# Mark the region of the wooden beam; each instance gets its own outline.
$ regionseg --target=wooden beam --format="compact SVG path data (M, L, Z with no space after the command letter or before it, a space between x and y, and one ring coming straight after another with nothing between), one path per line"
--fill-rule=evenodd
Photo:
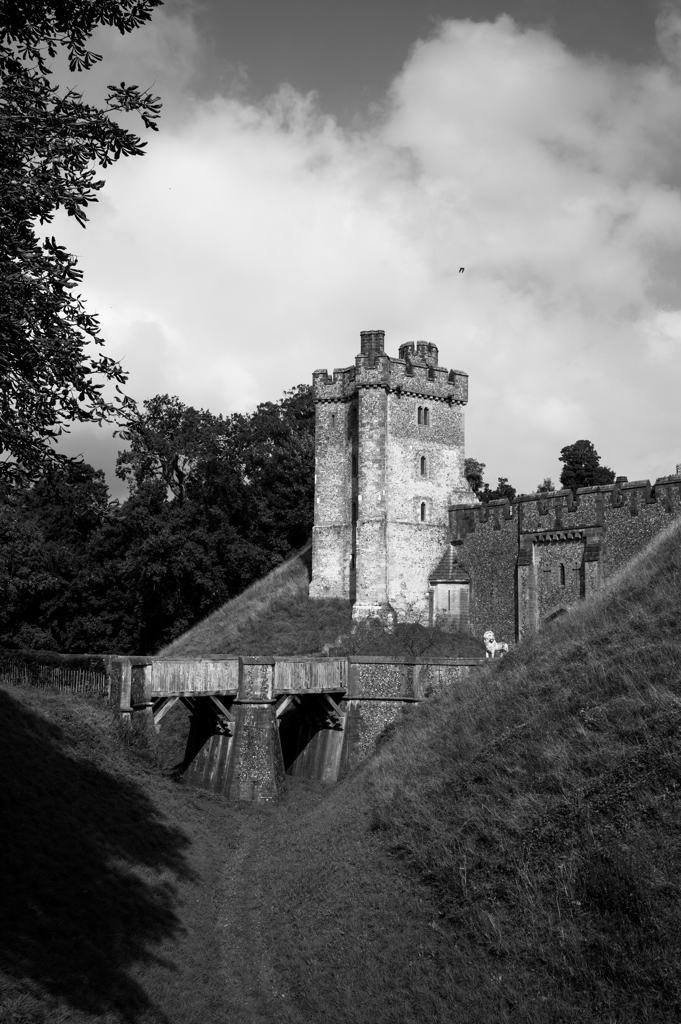
M217 696L211 694L208 698L216 707L220 716L226 718L228 721L233 722L234 718L229 710L221 701Z
M344 716L340 708L330 696L328 693L317 694L325 709L336 722L339 728L342 729L343 725Z
M180 698L173 696L162 698L153 703L153 715L154 725L158 727L162 719L171 708L177 703Z
M278 717L293 703L298 703L298 697L294 694L290 694L283 697L275 704L275 716Z

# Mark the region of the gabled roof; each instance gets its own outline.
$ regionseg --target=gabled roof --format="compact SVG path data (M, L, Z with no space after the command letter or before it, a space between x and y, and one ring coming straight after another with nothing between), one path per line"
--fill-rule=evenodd
M450 543L436 567L431 573L429 579L429 583L470 583L470 576L466 569L462 566L458 560L458 545Z

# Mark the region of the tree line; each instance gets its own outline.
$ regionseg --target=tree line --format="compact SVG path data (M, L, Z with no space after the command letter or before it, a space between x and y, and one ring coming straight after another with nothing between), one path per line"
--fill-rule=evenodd
M122 503L111 501L103 472L81 462L47 468L37 480L13 479L0 484L0 646L73 652L152 653L285 559L308 540L312 529L314 476L314 409L310 387L301 386L285 394L281 401L262 403L251 415L218 416L186 406L177 398L162 394L144 403L143 409L131 411L122 435L129 446L117 456L117 475L128 482L130 496Z
M575 491L581 487L612 483L615 479L615 472L607 466L601 465L600 457L591 441L582 439L564 447L560 450L559 461L564 464L559 478L561 488ZM466 458L464 471L467 482L480 501L486 504L490 501L506 498L511 502L518 492L506 477L499 477L496 488L492 488L484 479L485 464L473 458ZM536 493L549 492L556 489L551 477L546 477L535 489Z

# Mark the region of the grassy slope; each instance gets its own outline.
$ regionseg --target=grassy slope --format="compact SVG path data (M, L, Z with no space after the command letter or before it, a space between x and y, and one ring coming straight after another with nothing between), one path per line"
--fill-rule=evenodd
M153 773L122 744L110 713L100 700L1 686L0 695L0 859L4 892L0 901L0 1019L5 1024L82 1024L89 1021L199 1024L224 1018L220 950L215 941L216 895L224 854L237 839L233 809L217 798L200 796Z
M308 589L311 567L311 543L159 652L161 656L222 658L244 655L284 655L320 653L326 645L335 646L335 653L446 656L483 656L483 644L468 636L456 635L423 627L417 623L398 626L394 632L387 633L375 623L367 623L364 628L352 633L351 607L348 602L339 600L309 600Z
M681 527L678 523L602 596L556 624L474 682L419 706L388 738L374 762L317 805L287 816L280 808L276 833L262 832L255 867L263 889L270 879L272 948L278 977L287 978L290 1021L386 1021L411 1020L479 1022L662 1022L681 1018Z
M15 859L26 923L18 935L0 924L4 956L39 1008L54 1000L48 1021L210 1021L354 1024L422 1021L531 1024L672 1021L680 1018L681 738L681 525L677 525L605 595L564 618L479 678L406 713L372 763L328 793L298 784L276 808L228 807L134 770L93 720L81 734L75 703L57 696L72 717L62 735L50 738L43 780L29 798L33 732L43 738L42 695L21 696L21 756L8 775L18 795ZM15 1014L13 1021L41 1020Z

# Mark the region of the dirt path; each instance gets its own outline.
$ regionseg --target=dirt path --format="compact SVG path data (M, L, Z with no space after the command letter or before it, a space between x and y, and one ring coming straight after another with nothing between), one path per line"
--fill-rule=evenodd
M218 926L221 937L226 1000L230 1024L258 1024L265 1021L281 1020L282 1016L295 1020L297 1015L291 1016L291 1001L285 978L279 977L273 967L270 946L272 939L271 921L274 908L270 893L253 868L262 850L277 842L278 818L277 809L245 807L239 812L240 832L236 848L227 854L222 872L221 886L222 890Z

